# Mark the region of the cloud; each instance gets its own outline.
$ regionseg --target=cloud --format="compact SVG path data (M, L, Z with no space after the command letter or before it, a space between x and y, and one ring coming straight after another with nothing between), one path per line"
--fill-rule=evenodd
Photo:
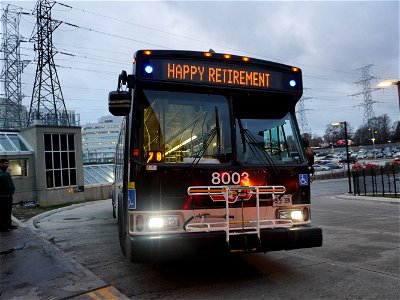
M57 54L55 60L57 64L72 68L57 68L67 107L75 109L81 114L81 123L93 122L103 115L108 115L106 98L110 90L115 89L118 74L123 69L131 71L131 58L136 50L149 48L180 49L204 51L212 47L215 51L249 56L297 66L303 69L305 93L304 92L307 121L315 134L323 135L327 124L346 119L355 130L363 121L362 96L354 97L349 96L362 90L362 86L355 84L361 79L360 67L373 64L370 75L380 77L371 81L372 85L384 78L399 78L399 2L392 1L199 1L73 1L61 3L69 4L73 9L58 5L54 6L54 17L69 23L79 25L81 30L64 24L54 32L54 43L59 51L71 53L76 57ZM393 121L399 118L398 102L396 89L392 87L384 92L373 92L373 99L381 103L373 105L377 116L387 112ZM31 95L35 70L33 62L26 71L32 75L24 75L24 93ZM30 35L35 21L33 17L25 16L21 21L21 33ZM12 3L32 9L36 3L30 1L16 2ZM32 50L22 52L33 58ZM23 103L31 101L28 96Z

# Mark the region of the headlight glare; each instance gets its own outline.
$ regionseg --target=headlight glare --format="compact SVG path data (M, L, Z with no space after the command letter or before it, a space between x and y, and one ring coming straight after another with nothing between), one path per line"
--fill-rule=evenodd
M173 228L177 228L179 225L179 217L177 216L169 215L167 216L150 216L148 219L148 228L151 229L155 229L166 228L170 229Z
M162 228L163 226L163 218L159 217L150 217L148 223L148 227L151 228Z
M298 221L299 222L303 221L303 218L302 211L298 210L294 210L292 211L291 211L290 215L292 220L294 221Z
M303 214L303 210L301 209L292 209L288 210L279 210L278 213L278 218L281 219L287 220L291 220L294 222L300 222L307 221L304 215Z

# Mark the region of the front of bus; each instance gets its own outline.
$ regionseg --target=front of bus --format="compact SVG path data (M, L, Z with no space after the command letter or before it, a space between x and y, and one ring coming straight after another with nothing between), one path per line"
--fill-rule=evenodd
M322 232L320 228L311 224L310 185L308 164L301 143L294 111L302 92L301 73L299 69L260 60L208 52L166 51L137 51L134 68L135 84L131 114L131 121L129 182L127 186L126 251L132 260L146 256L228 252L243 253L322 246Z

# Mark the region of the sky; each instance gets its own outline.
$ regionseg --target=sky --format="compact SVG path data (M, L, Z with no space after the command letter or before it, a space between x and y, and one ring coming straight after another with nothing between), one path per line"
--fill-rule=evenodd
M364 102L363 92L361 68L369 65L370 85L373 89L383 80L400 80L399 46L400 42L399 26L400 1L132 1L67 1L59 0L52 8L52 18L64 22L53 32L53 43L58 52L54 57L66 107L80 114L80 125L97 121L101 117L109 114L107 104L108 93L116 89L118 75L123 69L131 73L133 53L140 49L170 49L206 51L212 48L216 52L248 56L296 66L302 69L304 91L303 98L304 108L303 113L313 135L323 136L328 124L345 120L355 130L363 124L364 110L362 106ZM399 101L396 86L372 91L373 109L376 117L387 113L393 122L400 120ZM22 76L23 105L30 106L36 68L34 42L21 43L21 59L30 61ZM36 19L34 15L22 15L20 23L20 34L28 41L34 31ZM1 7L11 4L22 7L24 12L32 12L37 1L1 1Z

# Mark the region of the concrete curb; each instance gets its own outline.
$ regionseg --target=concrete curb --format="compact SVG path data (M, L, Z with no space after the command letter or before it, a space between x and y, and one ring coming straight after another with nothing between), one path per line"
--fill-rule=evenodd
M345 200L364 201L367 202L379 202L391 204L395 204L400 205L400 198L379 197L373 197L362 195L358 196L358 195L349 194L346 194L342 195L333 196L332 199Z

